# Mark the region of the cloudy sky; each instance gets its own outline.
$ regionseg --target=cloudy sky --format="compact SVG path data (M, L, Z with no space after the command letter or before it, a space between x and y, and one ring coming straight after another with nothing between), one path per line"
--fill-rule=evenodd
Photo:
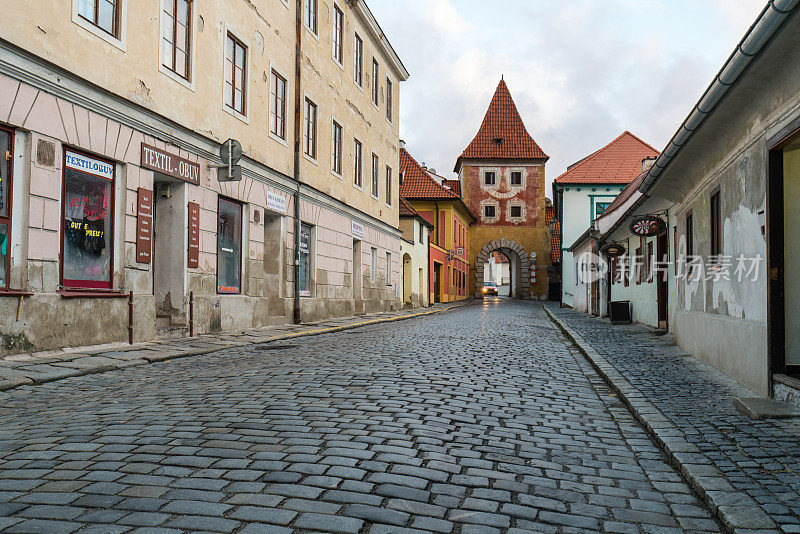
M369 0L370 7L412 76L401 87L401 135L412 155L450 177L456 160L476 132L502 74L530 132L551 158L546 166L547 196L551 195L549 183L570 164L600 148L628 129L661 151L765 4L763 0Z

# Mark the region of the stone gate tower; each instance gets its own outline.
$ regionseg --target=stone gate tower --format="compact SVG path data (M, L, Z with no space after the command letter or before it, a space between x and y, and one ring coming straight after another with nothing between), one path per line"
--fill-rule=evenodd
M549 158L529 134L521 118L505 82L501 79L477 134L456 162L455 171L459 176L463 200L478 219L470 228L470 285L476 297L481 294L484 278L484 265L492 251L500 251L508 257L511 265L511 296L523 299L544 299L547 295L547 268L551 263L549 240L545 212L545 164Z

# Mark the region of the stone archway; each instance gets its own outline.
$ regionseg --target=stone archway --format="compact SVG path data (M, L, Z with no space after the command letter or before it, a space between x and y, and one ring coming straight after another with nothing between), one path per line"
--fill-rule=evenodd
M500 238L484 245L478 253L474 267L475 271L475 296L481 295L484 282L484 266L493 251L501 251L512 263L512 279L511 298L530 299L530 258L522 246L514 241L510 241L505 238ZM519 265L516 270L513 265Z

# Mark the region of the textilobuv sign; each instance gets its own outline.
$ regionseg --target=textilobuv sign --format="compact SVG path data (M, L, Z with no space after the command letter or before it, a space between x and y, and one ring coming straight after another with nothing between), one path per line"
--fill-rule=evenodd
M200 234L199 230L200 224L200 208L199 204L192 202L188 202L188 240L187 263L188 268L199 268L199 242Z
M141 167L162 173L196 185L200 185L200 165L185 158L180 157L157 148L142 142L141 149Z
M153 212L153 191L148 190L143 188L139 188L137 193L137 219L136 242L136 261L139 263L151 263L152 226Z

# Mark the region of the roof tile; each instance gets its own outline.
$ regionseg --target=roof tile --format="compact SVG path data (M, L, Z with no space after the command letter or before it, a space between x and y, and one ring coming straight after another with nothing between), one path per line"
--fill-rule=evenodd
M554 184L628 184L637 178L643 171L642 162L645 158L656 158L660 152L630 132L626 131L610 143L572 166L564 173L555 179Z

